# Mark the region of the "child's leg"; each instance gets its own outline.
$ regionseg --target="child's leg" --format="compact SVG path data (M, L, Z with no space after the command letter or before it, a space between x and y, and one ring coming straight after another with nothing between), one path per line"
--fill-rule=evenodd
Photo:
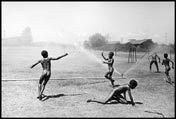
M42 85L43 85L42 88L40 95L43 95L43 92L48 81L50 77L50 76L51 75L47 76L46 77Z
M171 79L169 75L170 68L166 68L166 72L165 72L168 80L171 84Z
M114 79L112 77L113 72L110 72L109 74L109 78L111 82L111 83L114 87Z
M117 101L123 104L128 104L128 101L121 95L120 95L115 96L117 97Z
M113 99L114 93L114 91L112 91L106 98L104 102L104 104L106 104Z
M159 72L158 64L156 60L155 63L157 69L157 72Z
M153 61L151 61L150 64L150 71L151 73L151 69L152 67Z
M108 71L105 75L105 78L109 79L109 73Z
M41 84L39 84L38 87L38 97L37 98L41 97L40 96L41 88Z
M105 104L105 102L101 101L93 100L89 99L88 101L87 99L87 103L92 102L100 103L101 104Z
M38 97L36 98L40 98L40 95L42 87L42 83L45 77L45 74L42 74L39 80L38 91Z

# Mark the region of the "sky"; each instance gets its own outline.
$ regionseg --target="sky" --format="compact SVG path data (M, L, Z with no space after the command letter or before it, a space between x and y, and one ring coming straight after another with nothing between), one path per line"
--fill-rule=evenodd
M141 40L147 38L151 38L154 42L161 43L174 43L175 19L174 2L1 2L1 28L2 38L7 37L20 36L22 32L26 27L30 27L32 32L34 42L41 41L50 41L62 43L73 43L76 41L81 42L85 40L88 40L89 36L95 33L100 33L103 35L107 35L111 36L109 40L115 41L126 42L130 39L134 39Z

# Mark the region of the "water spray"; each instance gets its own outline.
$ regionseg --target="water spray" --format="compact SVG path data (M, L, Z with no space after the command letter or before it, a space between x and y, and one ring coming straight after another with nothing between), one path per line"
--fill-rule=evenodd
M123 72L121 75L123 79Z
M76 42L74 43L75 47L79 48L80 50L81 51L87 54L88 57L89 55L89 58L97 62L103 66L105 69L106 67L106 65L102 64L102 60L95 55L84 48L77 43ZM122 75L121 74L115 67L114 70L118 75Z

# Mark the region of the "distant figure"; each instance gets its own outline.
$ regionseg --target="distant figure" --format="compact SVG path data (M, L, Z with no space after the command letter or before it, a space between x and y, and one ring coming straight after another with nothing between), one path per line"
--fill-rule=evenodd
M134 88L138 85L136 80L132 79L133 80L130 80L129 84L120 85L120 86L114 88L112 92L110 94L105 100L106 101L100 101L92 100L90 99L86 101L89 102L94 102L104 104L108 104L108 102L110 102L114 100L118 102L119 103L126 104L130 104L135 105L134 101L133 100L132 94L131 93L131 89L136 89ZM128 92L131 102L129 103L130 102L126 100L126 92ZM120 95L123 93L124 96Z
M44 49L41 53L41 54L43 57L44 58L40 60L31 66L30 68L32 68L38 64L41 63L43 70L42 74L39 80L38 91L38 97L36 97L40 100L42 99L44 88L45 90L45 86L50 78L51 74L51 60L57 60L69 54L67 53L61 56L56 58L48 57L48 52L45 50Z
M173 70L174 68L174 62L166 57L168 57L168 54L166 53L164 53L164 58L166 59L163 59L162 64L163 65L165 66L165 73L167 77L168 80L165 80L169 83L172 83L171 79L169 75L170 68L170 64L169 64L171 61Z
M159 71L159 66L158 68L157 57L159 61L160 64L160 58L157 54L156 52L154 53L148 57L148 58L150 62L150 72L151 72L153 62L156 66L157 70L158 73ZM151 57L151 61L150 61L150 57Z
M107 61L103 61L103 63L108 64L108 71L105 75L105 78L109 79L111 82L112 86L114 86L114 79L112 79L112 75L114 71L113 64L114 62L113 55L114 57L114 53L113 52L109 52L108 58L104 57L103 53L102 51L102 57L105 58L103 59Z

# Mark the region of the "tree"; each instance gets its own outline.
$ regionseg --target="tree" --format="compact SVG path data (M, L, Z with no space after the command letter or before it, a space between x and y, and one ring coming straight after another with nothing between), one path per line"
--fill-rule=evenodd
M108 41L107 40L105 37L106 36L104 36L99 33L97 33L93 34L93 35L89 37L89 40L84 42L84 46L89 48L93 48L93 49L106 45Z

